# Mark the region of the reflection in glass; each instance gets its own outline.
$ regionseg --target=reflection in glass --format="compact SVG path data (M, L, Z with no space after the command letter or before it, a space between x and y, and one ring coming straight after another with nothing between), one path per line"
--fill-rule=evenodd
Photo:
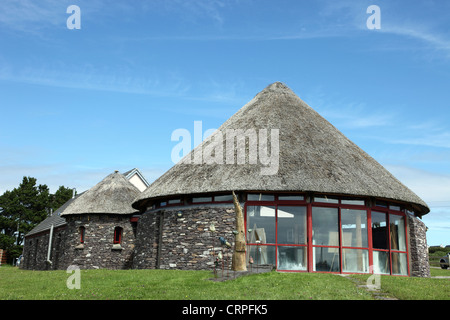
M345 199L342 199L341 202L341 204L352 205L358 205L363 206L365 205L365 201L363 200Z
M387 226L386 215L385 213L377 212L372 212L372 240L373 248L380 249L388 249L387 234Z
M329 198L325 196L326 197L314 197L314 202L318 202L329 203L338 204L339 202L339 200L335 198Z
M306 225L306 207L296 206L278 206L277 215L277 244L306 244L306 238L307 234Z
M322 245L339 246L339 238L338 234L339 230L338 223L338 208L312 207L312 219L313 241L313 245Z
M259 240L261 244L270 243L275 244L275 207L271 206L247 206L247 228L251 230L248 235L248 243L255 243Z
M302 201L304 200L304 196L298 195L279 195L278 198L278 200L283 201Z
M218 195L214 196L214 201L216 202L220 202L233 201L233 196L231 195Z
M274 195L268 194L264 194L260 193L258 194L248 194L247 196L247 200L250 201L274 201Z
M212 202L212 197L194 197L196 198L192 198L192 203L199 203L208 202Z
M278 268L276 269L283 270L307 270L307 253L306 247L296 247L278 246Z
M390 220L391 249L393 250L406 251L405 230L405 217L397 215L392 214L391 213L389 218Z
M407 257L406 253L398 253L394 252L390 255L392 255L392 274L395 275L408 275L407 264Z
M317 247L313 247L313 265L314 271L335 272L340 272L339 263L339 248Z
M352 249L343 249L342 254L343 272L367 273L369 272L369 257L368 250Z
M352 247L368 247L367 224L367 214L365 210L341 209L342 240L343 246Z
M376 274L390 274L389 257L389 253L384 251L373 251L373 272Z
M275 246L259 245L250 245L249 247L248 245L247 261L253 261L253 264L264 265L275 265Z

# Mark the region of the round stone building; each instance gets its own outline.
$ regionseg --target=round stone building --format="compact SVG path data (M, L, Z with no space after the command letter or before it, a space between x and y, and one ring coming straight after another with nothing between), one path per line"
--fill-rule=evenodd
M249 266L270 265L281 271L351 273L371 273L410 276L429 276L426 229L420 218L429 212L427 204L372 158L304 102L282 83L277 82L267 87L237 112L214 133L134 199L133 207L141 213L137 226L133 262L133 268L190 269L212 269L219 253L226 269L230 266L236 226L232 192L236 193L243 211L246 236L246 260ZM231 249L222 243L231 243Z

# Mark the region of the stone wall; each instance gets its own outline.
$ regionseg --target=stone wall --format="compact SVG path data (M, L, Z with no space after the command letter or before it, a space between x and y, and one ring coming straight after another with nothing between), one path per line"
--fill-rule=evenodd
M127 269L131 268L135 242L135 233L129 215L90 214L88 215L73 215L65 216L67 223L67 234L65 240L64 256L60 268L65 269L70 265L75 265L82 269L102 268L115 269ZM120 245L113 244L114 235L114 231L116 227L122 228L122 239ZM85 227L85 233L84 244L80 243L80 227Z
M407 214L409 229L410 258L410 266L411 276L422 277L430 277L430 271L428 249L426 237L426 230L427 228L423 222L416 217Z
M64 245L66 230L66 226L54 228L52 238L52 245L50 257L50 262L47 261L48 255L48 249L50 237L50 232L48 231L33 235L25 238L23 253L23 261L20 266L21 268L31 270L51 270L58 269L64 256Z
M208 270L214 270L214 259L222 250L224 269L230 268L231 262L232 249L224 248L218 238L223 236L229 243L234 244L235 214L233 204L222 204L220 205L196 206L172 208L166 208L162 210L154 210L143 214L139 220L136 240L138 244L136 247L133 268L162 269ZM217 231L211 232L210 227L213 223ZM222 268L222 260L219 267Z

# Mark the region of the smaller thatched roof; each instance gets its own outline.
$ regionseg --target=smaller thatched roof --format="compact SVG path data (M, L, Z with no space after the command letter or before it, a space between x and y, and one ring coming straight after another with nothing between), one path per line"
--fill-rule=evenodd
M110 214L131 214L137 212L131 205L133 201L141 192L121 174L117 171L115 171L93 187L72 201L66 209L61 214L61 215L101 213Z

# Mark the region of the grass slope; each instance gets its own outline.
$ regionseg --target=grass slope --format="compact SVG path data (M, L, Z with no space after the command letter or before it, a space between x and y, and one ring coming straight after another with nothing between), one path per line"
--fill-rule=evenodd
M217 282L208 280L213 275L208 271L150 270L80 270L81 289L67 289L66 282L70 275L63 270L53 271L33 271L21 270L11 267L0 267L0 299L21 300L137 300L145 299L156 300L368 300L373 299L373 295L363 288L357 286L349 279L331 274L307 273L285 273L271 272L263 274L251 275L223 282ZM382 290L400 299L450 299L450 279L431 279L396 277L383 277L381 279ZM364 280L369 276L357 276Z

